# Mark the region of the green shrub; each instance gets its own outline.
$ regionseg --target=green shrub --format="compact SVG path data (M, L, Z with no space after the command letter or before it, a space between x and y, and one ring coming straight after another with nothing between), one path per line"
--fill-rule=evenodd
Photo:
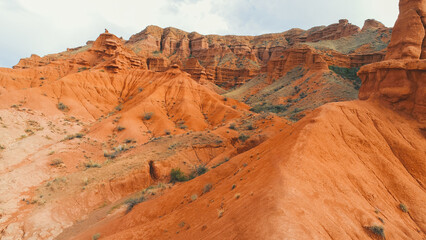
M399 207L401 210L402 211L405 213L409 212L408 211L408 208L407 207L404 203L400 203L399 206Z
M125 143L124 145L120 145L116 147L113 148L114 151L110 153L106 152L104 152L104 157L111 159L112 159L116 158L119 154L128 150L133 147L128 147ZM124 141L127 142L127 140Z
M191 173L189 177L191 179L192 179L201 175L202 175L208 171L208 169L205 164L201 164L196 166L195 167Z
M299 86L295 86L294 89L294 90L296 94L300 92L300 90L301 90Z
M101 236L100 233L97 233L92 236L92 240L98 240L100 237Z
M84 134L82 133L77 133L73 136L75 136L75 138L83 138L84 136Z
M78 72L80 72L84 71L88 69L87 67L80 67L82 68L78 68Z
M184 130L188 128L189 127L185 125L185 121L183 120L181 120L177 122L177 127L181 129L185 129Z
M113 152L109 153L108 152L104 152L104 157L111 159L113 159L117 157L118 153L117 152Z
M374 226L370 226L366 228L371 231L373 234L383 237L381 238L385 238L384 227L382 226L372 225Z
M60 102L57 104L57 108L62 111L65 111L69 109L68 106L67 107L64 103Z
M97 163L95 163L91 161L84 163L84 167L85 165L86 169L89 168L101 168L101 165Z
M72 135L68 135L63 139L66 140L71 140L75 138L79 138L80 139L84 137L84 134L82 133L77 133Z
M164 132L166 135L170 135L171 134L170 130L166 129L165 131L164 129Z
M173 168L171 171L170 175L171 179L170 181L173 183L178 182L184 182L188 180L187 176L178 168Z
M284 105L280 104L278 105L274 105L264 104L262 105L257 105L251 108L250 111L257 113L265 112L269 112L276 113L285 112L290 106L290 104Z
M148 113L144 113L143 118L145 120L150 120L152 118L153 114L153 112L146 112Z
M249 140L249 136L248 136L244 134L240 134L242 135L238 135L240 136L238 137L240 141L245 142L248 138Z
M335 66L329 66L329 69L337 74L343 78L346 79L350 80L354 86L354 87L357 91L360 87L361 85L361 79L358 77L357 72L358 72L360 68L356 67L352 68L347 68Z
M115 107L116 112L117 111L121 111L122 109L122 104L119 104L119 105Z
M118 132L125 130L126 128L122 126L117 126L117 131L120 131Z
M140 196L142 197L132 198L125 201L125 202L127 205L126 213L130 212L134 207L135 206L140 203L144 202L146 200L144 196Z
M50 165L53 166L57 167L58 166L59 166L64 162L60 159L54 159L50 161Z
M236 124L235 123L231 123L229 127L230 129L235 130L236 128Z

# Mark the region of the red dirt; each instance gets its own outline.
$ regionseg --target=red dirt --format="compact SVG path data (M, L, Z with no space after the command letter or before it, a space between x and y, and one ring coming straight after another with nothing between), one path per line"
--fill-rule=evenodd
M373 44L358 45L350 54L319 46L352 44L352 40L373 36L387 42L389 30L377 21L367 20L362 31L345 20L331 26L251 37L243 36L204 36L171 28L149 27L126 42L107 31L86 46L43 57L33 56L22 60L12 69L0 69L0 239L90 239L98 235L103 239L379 239L370 229L374 226L383 227L386 239L426 239L426 194L425 190L426 150L426 74L424 18L426 0L400 1L400 13L388 51L375 51ZM284 118L276 114L251 112L246 104L222 95L225 91L214 83L227 87L238 86L254 76L258 77L240 93L241 100L251 96L260 96L258 101L250 104L292 104L289 111L308 115L292 125ZM358 67L371 62L358 72L362 82L358 100L321 105L325 102L350 98L349 82L329 70L329 66ZM187 176L205 168L209 171L186 182L170 183L170 170L178 168ZM407 25L413 25L416 30L408 34ZM315 105L302 113L297 109Z

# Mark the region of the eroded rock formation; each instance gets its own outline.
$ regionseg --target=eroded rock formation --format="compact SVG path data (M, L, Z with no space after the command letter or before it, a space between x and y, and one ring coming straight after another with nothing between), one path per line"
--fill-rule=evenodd
M391 42L388 47L388 52L386 56L386 60L393 59L426 59L426 40L425 36L426 22L426 2L423 0L402 0L399 4L400 13L396 22L393 30Z
M400 13L396 23L386 57L386 61L364 66L358 73L362 80L362 86L358 97L362 100L370 99L382 101L396 109L409 114L422 122L426 122L426 61L424 53L426 52L425 39L426 39L425 30L425 19L426 1L422 0L401 0L399 5L400 9Z
M162 28L155 26L149 26L141 32L132 36L126 42L107 32L101 35L95 42L89 41L86 46L70 49L63 53L49 55L42 58L34 56L20 61L14 68L27 68L37 66L44 66L50 62L65 59L73 59L73 63L80 64L79 68L92 68L97 65L113 72L131 68L145 68L158 72L166 71L173 64L177 64L190 73L194 79L205 78L212 82L225 88L229 88L241 85L261 73L265 73L275 77L279 74L286 74L283 70L270 72L271 66L276 65L280 58L287 58L288 52L296 52L304 48L306 43L320 43L324 41L334 41L346 37L353 37L360 33L359 27L351 24L346 20L340 20L339 23L328 26L315 27L309 30L293 29L282 33L268 34L257 36L234 36L202 35L195 32L190 33L174 28ZM383 48L371 47L367 45L358 48L350 53L335 51L331 53L323 47L315 47L315 53L330 65L337 65L343 67L356 67L382 60L384 55ZM386 38L381 39L381 35L389 34L389 29L378 22L373 20L367 20L363 30L369 30L370 37L386 43ZM330 60L330 55L338 57L340 61ZM302 65L307 66L312 62L297 62ZM358 41L354 37L351 41ZM89 52L93 54L84 54Z

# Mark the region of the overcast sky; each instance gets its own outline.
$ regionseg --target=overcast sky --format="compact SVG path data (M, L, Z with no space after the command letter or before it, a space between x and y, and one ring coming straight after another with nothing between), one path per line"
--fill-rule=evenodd
M396 20L398 12L398 0L222 0L74 0L0 0L0 67L10 67L18 63L20 58L28 57L33 53L42 56L51 53L64 51L68 47L84 46L87 40L93 40L107 28L110 32L127 39L133 34L139 32L149 25L157 25L163 27L172 26L190 32L194 31L204 34L215 34L256 35L273 32L281 32L293 28L308 29L315 26L332 24L343 18L347 19L352 23L362 27L365 19L373 18L382 22L387 26L393 26Z

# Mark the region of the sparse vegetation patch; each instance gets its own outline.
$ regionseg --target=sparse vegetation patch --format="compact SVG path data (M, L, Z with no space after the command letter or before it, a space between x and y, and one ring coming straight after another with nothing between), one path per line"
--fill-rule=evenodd
M343 78L346 79L350 80L354 86L355 89L358 90L360 89L361 83L361 79L358 77L357 72L358 72L360 68L357 67L353 68L347 68L335 66L329 66L329 69L337 74Z
M63 163L64 162L60 159L53 159L52 161L51 159L50 165L53 166L57 167L62 165Z
M248 136L244 134L240 134L238 138L239 138L240 141L245 142L248 138L249 140L249 136Z
M258 105L256 105L249 110L256 113L267 112L278 113L287 111L287 109L291 106L290 104L284 105L280 104L278 105L262 104Z
M66 140L71 140L75 138L83 138L84 136L84 134L82 133L77 133L73 135L68 135L63 139Z
M208 169L205 164L201 164L196 166L195 166L193 170L189 176L190 179L192 179L201 175L205 174L208 170Z
M173 183L178 182L184 182L188 180L187 176L179 169L181 168L173 168L171 171L170 175L171 179L170 181Z
M130 212L134 207L135 206L140 203L144 202L146 200L144 196L142 196L140 197L132 198L125 201L125 202L127 205L126 213Z
M89 168L101 168L101 165L97 163L95 163L91 161L84 163L84 167L85 165L86 169Z

